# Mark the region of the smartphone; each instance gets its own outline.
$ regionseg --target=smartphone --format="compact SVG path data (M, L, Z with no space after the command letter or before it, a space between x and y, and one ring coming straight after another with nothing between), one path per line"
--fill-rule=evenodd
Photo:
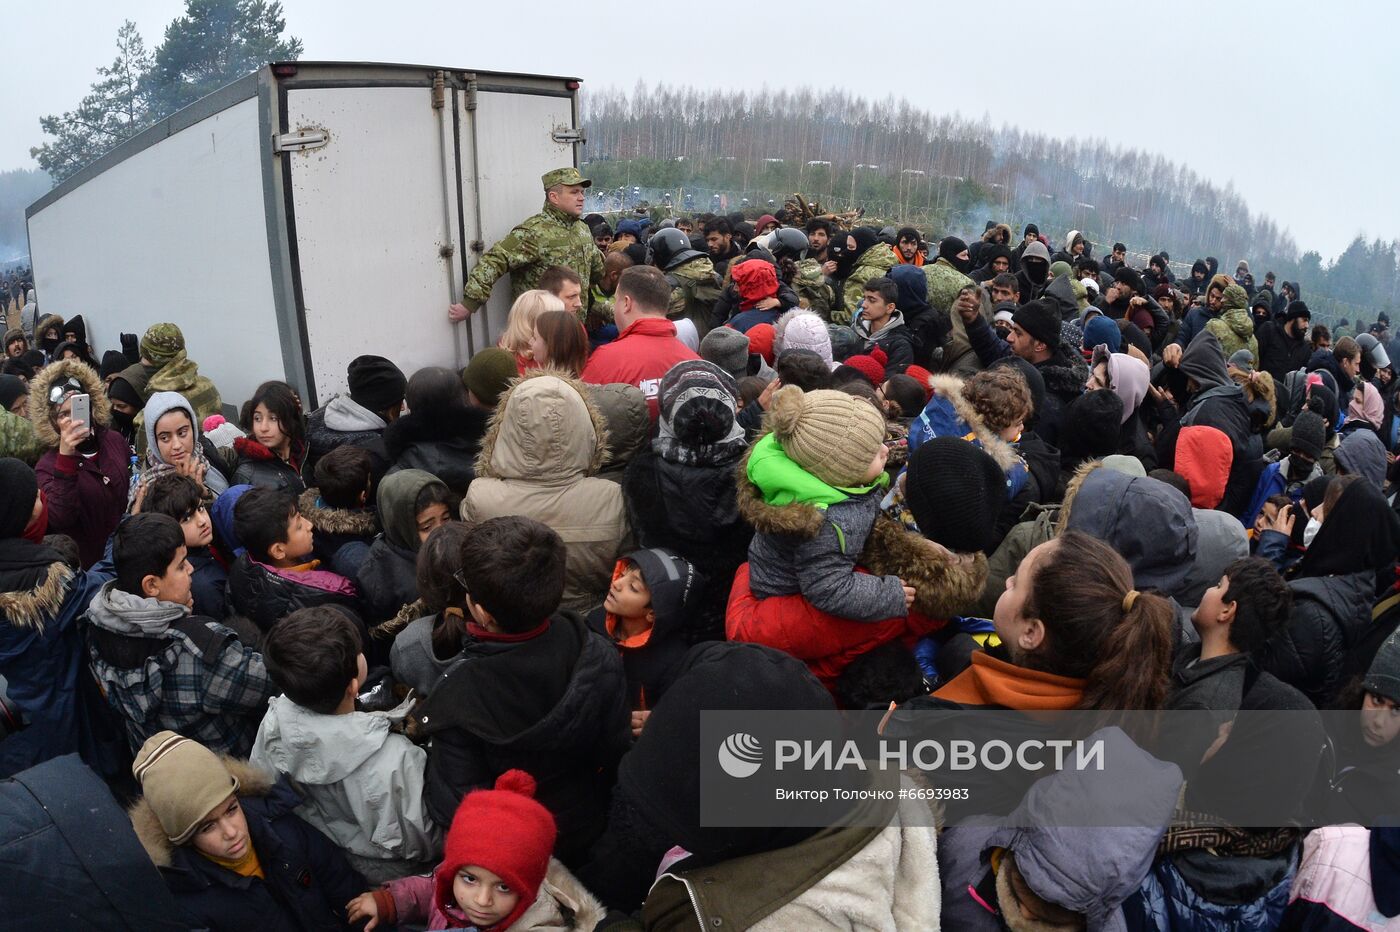
M81 393L71 395L71 410L70 417L73 422L80 423L90 433L91 426L90 395Z

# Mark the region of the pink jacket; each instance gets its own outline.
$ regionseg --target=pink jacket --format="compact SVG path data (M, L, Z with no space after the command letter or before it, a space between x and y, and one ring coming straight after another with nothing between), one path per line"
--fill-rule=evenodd
M1302 860L1290 891L1288 913L1294 913L1307 904L1316 904L1359 929L1374 930L1393 929L1399 924L1379 914L1373 894L1370 861L1370 830L1357 825L1348 824L1318 828L1304 838Z

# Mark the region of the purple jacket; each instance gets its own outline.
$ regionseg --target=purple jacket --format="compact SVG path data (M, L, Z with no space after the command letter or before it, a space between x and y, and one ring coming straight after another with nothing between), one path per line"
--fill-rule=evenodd
M35 470L38 484L48 506L48 533L69 535L77 543L83 568L89 568L102 557L107 539L114 531L128 504L129 447L119 431L98 427L97 431L98 453L92 457L60 456L57 449L51 449L40 458Z

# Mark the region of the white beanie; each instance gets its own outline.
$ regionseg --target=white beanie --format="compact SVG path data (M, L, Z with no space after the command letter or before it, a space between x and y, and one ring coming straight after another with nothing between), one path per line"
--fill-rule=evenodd
M816 352L830 367L834 368L830 335L824 321L813 312L801 309L793 309L782 315L775 324L775 358L788 350L800 349Z

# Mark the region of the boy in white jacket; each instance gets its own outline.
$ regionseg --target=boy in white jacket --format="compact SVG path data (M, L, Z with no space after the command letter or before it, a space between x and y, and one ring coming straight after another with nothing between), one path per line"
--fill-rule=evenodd
M436 861L441 852L441 833L423 808L426 752L390 727L406 715L409 701L389 712L356 712L355 698L367 672L358 631L345 614L328 605L296 611L271 628L262 645L269 674L282 695L271 698L249 757L254 764L286 774L305 799L297 814L345 849L353 864L373 883L404 876Z

